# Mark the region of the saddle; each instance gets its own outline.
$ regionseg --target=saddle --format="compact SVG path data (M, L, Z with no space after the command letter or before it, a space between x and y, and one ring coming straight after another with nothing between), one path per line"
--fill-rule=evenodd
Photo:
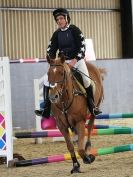
M72 68L71 71L74 78L80 89L85 96L86 97L87 96L86 89L85 89L82 77L80 71L76 70L78 69ZM91 79L91 83L93 90L93 95L95 92L95 84L94 80Z

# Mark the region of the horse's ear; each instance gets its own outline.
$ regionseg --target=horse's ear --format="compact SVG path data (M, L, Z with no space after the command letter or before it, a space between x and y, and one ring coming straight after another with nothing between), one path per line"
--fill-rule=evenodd
M64 63L66 59L65 55L62 53L60 53L59 57L62 63Z
M50 64L52 64L56 61L53 59L52 60L48 54L46 58L48 60L46 61Z
M50 63L50 58L48 54L46 57L48 63Z

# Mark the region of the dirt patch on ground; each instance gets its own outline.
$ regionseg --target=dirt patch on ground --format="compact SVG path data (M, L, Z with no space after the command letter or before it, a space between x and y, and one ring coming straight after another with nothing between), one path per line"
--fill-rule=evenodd
M0 165L0 176L3 177L47 177L59 177L74 176L74 177L78 176L87 177L87 176L92 177L133 177L133 153L131 150L130 152L126 152L111 154L107 155L97 156L95 161L91 165L87 165L83 164L82 160L80 158L79 161L81 165L81 169L82 173L78 174L75 174L71 175L70 172L71 168L72 170L72 165L71 161L60 162L56 163L52 163L39 165L26 167L11 168L7 168L6 165ZM22 155L25 159L32 159L44 157L51 155L63 154L68 152L66 146L64 142L51 142L51 139L48 138L43 140L43 144L35 144L33 139L20 139L14 140L14 153L18 153ZM98 148L117 146L127 144L131 144L133 141L133 136L131 135L106 135L102 136L93 136L92 139L92 143L93 147ZM131 119L127 119L129 120L111 122L108 124L112 124L124 126L128 126L133 127L133 120ZM104 123L106 123L105 120Z

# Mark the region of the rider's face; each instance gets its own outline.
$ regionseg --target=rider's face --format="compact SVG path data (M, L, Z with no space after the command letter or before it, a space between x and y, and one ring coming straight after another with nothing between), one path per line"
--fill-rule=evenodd
M66 27L68 23L67 22L66 18L62 15L58 16L57 15L56 22L58 25L58 27L62 29Z

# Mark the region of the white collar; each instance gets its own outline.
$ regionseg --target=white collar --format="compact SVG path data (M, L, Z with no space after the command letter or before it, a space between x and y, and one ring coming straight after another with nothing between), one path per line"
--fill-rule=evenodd
M65 31L69 28L70 24L69 26L68 24L66 28L61 28L60 27L61 31Z

